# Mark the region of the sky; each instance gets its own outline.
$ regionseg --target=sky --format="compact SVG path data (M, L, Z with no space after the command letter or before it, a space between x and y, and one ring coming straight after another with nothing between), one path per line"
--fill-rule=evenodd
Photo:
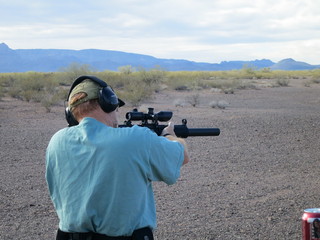
M225 61L269 59L275 62L288 58L313 64L320 64L320 0L184 0L66 0L34 0L30 1L20 0L0 0L0 43L5 43L12 49L70 49L74 50L91 49L113 50L150 55L158 58L175 59L182 59L199 62L219 63Z

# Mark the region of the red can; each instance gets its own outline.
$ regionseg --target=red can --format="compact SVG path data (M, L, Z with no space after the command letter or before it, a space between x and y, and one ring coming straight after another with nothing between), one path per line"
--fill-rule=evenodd
M302 240L320 240L320 208L314 208L310 209L305 209L302 218Z

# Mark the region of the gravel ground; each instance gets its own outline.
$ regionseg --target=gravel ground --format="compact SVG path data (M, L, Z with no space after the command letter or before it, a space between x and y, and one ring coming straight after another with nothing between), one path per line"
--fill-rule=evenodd
M154 107L156 111L165 110L174 110L174 122L179 125L182 118L188 118L188 127L219 127L222 134L218 137L187 137L192 162L182 168L181 177L176 185L170 186L160 183L153 184L157 201L158 227L154 237L159 240L169 239L173 240L192 239L219 239L223 240L234 239L301 239L301 217L304 209L320 207L320 194L318 189L320 150L320 86L305 87L297 80L292 80L289 87L275 88L263 88L259 90L240 90L231 95L207 91L200 92L200 105L196 107L187 106L175 107L172 103L178 99L185 99L192 92L163 92L156 95L154 99L144 105ZM24 239L28 240L43 239L54 239L58 221L49 198L45 181L44 156L48 141L55 132L66 125L62 106L53 108L51 113L46 113L44 108L34 103L27 103L5 97L0 103L0 160L1 164L0 175L0 239ZM224 109L214 109L208 106L210 101L223 101L228 106ZM120 112L121 118L129 108L124 108Z

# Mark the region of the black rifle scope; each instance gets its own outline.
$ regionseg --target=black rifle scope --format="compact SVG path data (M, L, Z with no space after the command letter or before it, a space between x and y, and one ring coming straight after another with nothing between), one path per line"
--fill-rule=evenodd
M133 111L129 112L126 113L126 119L129 121L141 121L145 122L149 120L156 121L165 122L169 121L172 117L173 113L170 111L161 111L157 113L154 113L154 109L152 108L148 108L148 113L140 112L139 113L137 109L133 109Z

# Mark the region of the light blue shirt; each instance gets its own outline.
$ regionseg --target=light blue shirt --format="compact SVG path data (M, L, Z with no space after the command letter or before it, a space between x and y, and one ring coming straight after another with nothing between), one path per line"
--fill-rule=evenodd
M156 212L152 186L152 181L162 181L170 185L176 182L180 174L180 168L184 159L184 149L182 144L168 140L164 137L160 137L146 127L116 128L109 127L92 118L85 118L76 126L62 129L55 134L50 141L46 154L46 177L51 198L59 218L59 228L66 232L87 232L92 231L111 236L129 236L136 229L148 226L154 229L156 225Z

